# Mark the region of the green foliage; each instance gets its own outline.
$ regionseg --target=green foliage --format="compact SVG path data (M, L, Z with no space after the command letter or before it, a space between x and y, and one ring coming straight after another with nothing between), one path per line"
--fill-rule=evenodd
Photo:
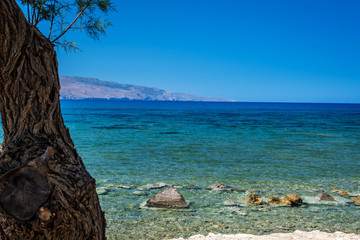
M102 36L106 34L106 29L112 24L107 20L97 16L99 12L105 13L106 14L111 11L116 11L111 0L18 0L24 7L24 12L27 20L37 28L39 23L45 23L49 30L47 35L49 40L55 45L62 48L66 51L74 51L79 50L77 44L72 41L65 40L63 36L70 31L85 31L90 38L97 40Z
M72 41L69 41L65 39L64 39L61 41L57 42L57 46L63 48L64 51L66 52L77 51L81 51L81 50L78 46L76 42Z

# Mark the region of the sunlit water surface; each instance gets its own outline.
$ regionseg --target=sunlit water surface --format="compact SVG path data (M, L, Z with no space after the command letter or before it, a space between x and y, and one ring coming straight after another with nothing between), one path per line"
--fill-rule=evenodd
M178 237L188 237L195 234L222 233L239 233L266 234L276 232L292 232L296 229L305 230L339 231L360 233L360 209L351 203L352 197L347 198L331 193L331 189L339 189L355 195L360 193L360 105L322 104L229 103L159 102L140 102L107 100L77 101L61 101L64 119L79 152L92 176L96 178L99 197L108 222L107 235L109 239L160 239ZM155 189L138 192L135 187L160 182L178 186L180 191L191 203L188 209L172 210L141 208L141 204L161 190ZM232 192L210 191L203 188L215 183L222 183L246 191L257 190L264 199L271 197L283 197L287 194L299 194L306 204L298 207L247 206L243 199L249 192ZM320 202L314 197L321 192L330 193L337 201L333 203ZM225 206L224 201L234 201L238 206ZM189 185L195 185L201 188L197 190L182 188ZM128 189L120 188L123 184L132 188Z

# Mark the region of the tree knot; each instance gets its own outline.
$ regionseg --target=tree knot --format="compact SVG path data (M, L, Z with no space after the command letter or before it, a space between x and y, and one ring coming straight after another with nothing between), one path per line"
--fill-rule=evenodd
M55 151L56 150L52 147L50 146L48 146L45 152L42 156L41 158L45 160L47 160L54 159Z
M52 222L56 214L49 209L45 207L40 207L39 211L38 212L38 216L40 220L42 226L46 226L51 222Z

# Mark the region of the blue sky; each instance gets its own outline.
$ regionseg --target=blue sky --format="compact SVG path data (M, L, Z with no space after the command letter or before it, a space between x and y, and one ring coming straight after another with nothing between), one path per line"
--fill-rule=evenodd
M82 52L66 54L62 51L58 50L59 70L61 76L77 75L122 83L157 87L172 92L183 92L206 96L221 97L242 101L269 102L323 102L360 103L360 0L243 0L113 0L119 12L110 14L106 18L112 21L114 26L108 30L108 34L99 41L90 40L85 34L70 33L66 38L77 41Z

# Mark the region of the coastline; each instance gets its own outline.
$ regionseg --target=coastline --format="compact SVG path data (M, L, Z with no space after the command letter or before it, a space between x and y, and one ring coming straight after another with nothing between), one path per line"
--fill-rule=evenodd
M359 208L351 202L353 197L339 195L331 190L338 189L359 196L359 166L354 159L359 158L359 135L358 116L360 108L348 105L270 104L162 102L104 101L62 101L63 114L81 156L87 168L96 180L99 197L108 222L107 235L108 239L158 239L187 238L199 234L207 235L211 233L234 234L242 233L259 235L283 232L291 233L296 230L309 231L317 230L333 233L337 231L360 234L358 221L360 215ZM161 189L148 189L149 185L160 184L177 186L179 191L192 204L184 210L172 210L140 208L141 204L157 194ZM283 198L289 194L298 194L305 203L298 207L247 204L244 200L251 192L261 196L266 203L270 197ZM223 183L242 191L207 190L208 185ZM325 191L337 201L322 202L315 197Z
M195 235L190 237L186 239L182 238L172 239L167 240L296 240L294 239L303 240L360 240L360 234L351 233L349 234L341 232L330 233L322 232L318 230L308 232L297 230L292 233L277 233L266 235L239 234L215 234L211 233L206 236L202 235Z

